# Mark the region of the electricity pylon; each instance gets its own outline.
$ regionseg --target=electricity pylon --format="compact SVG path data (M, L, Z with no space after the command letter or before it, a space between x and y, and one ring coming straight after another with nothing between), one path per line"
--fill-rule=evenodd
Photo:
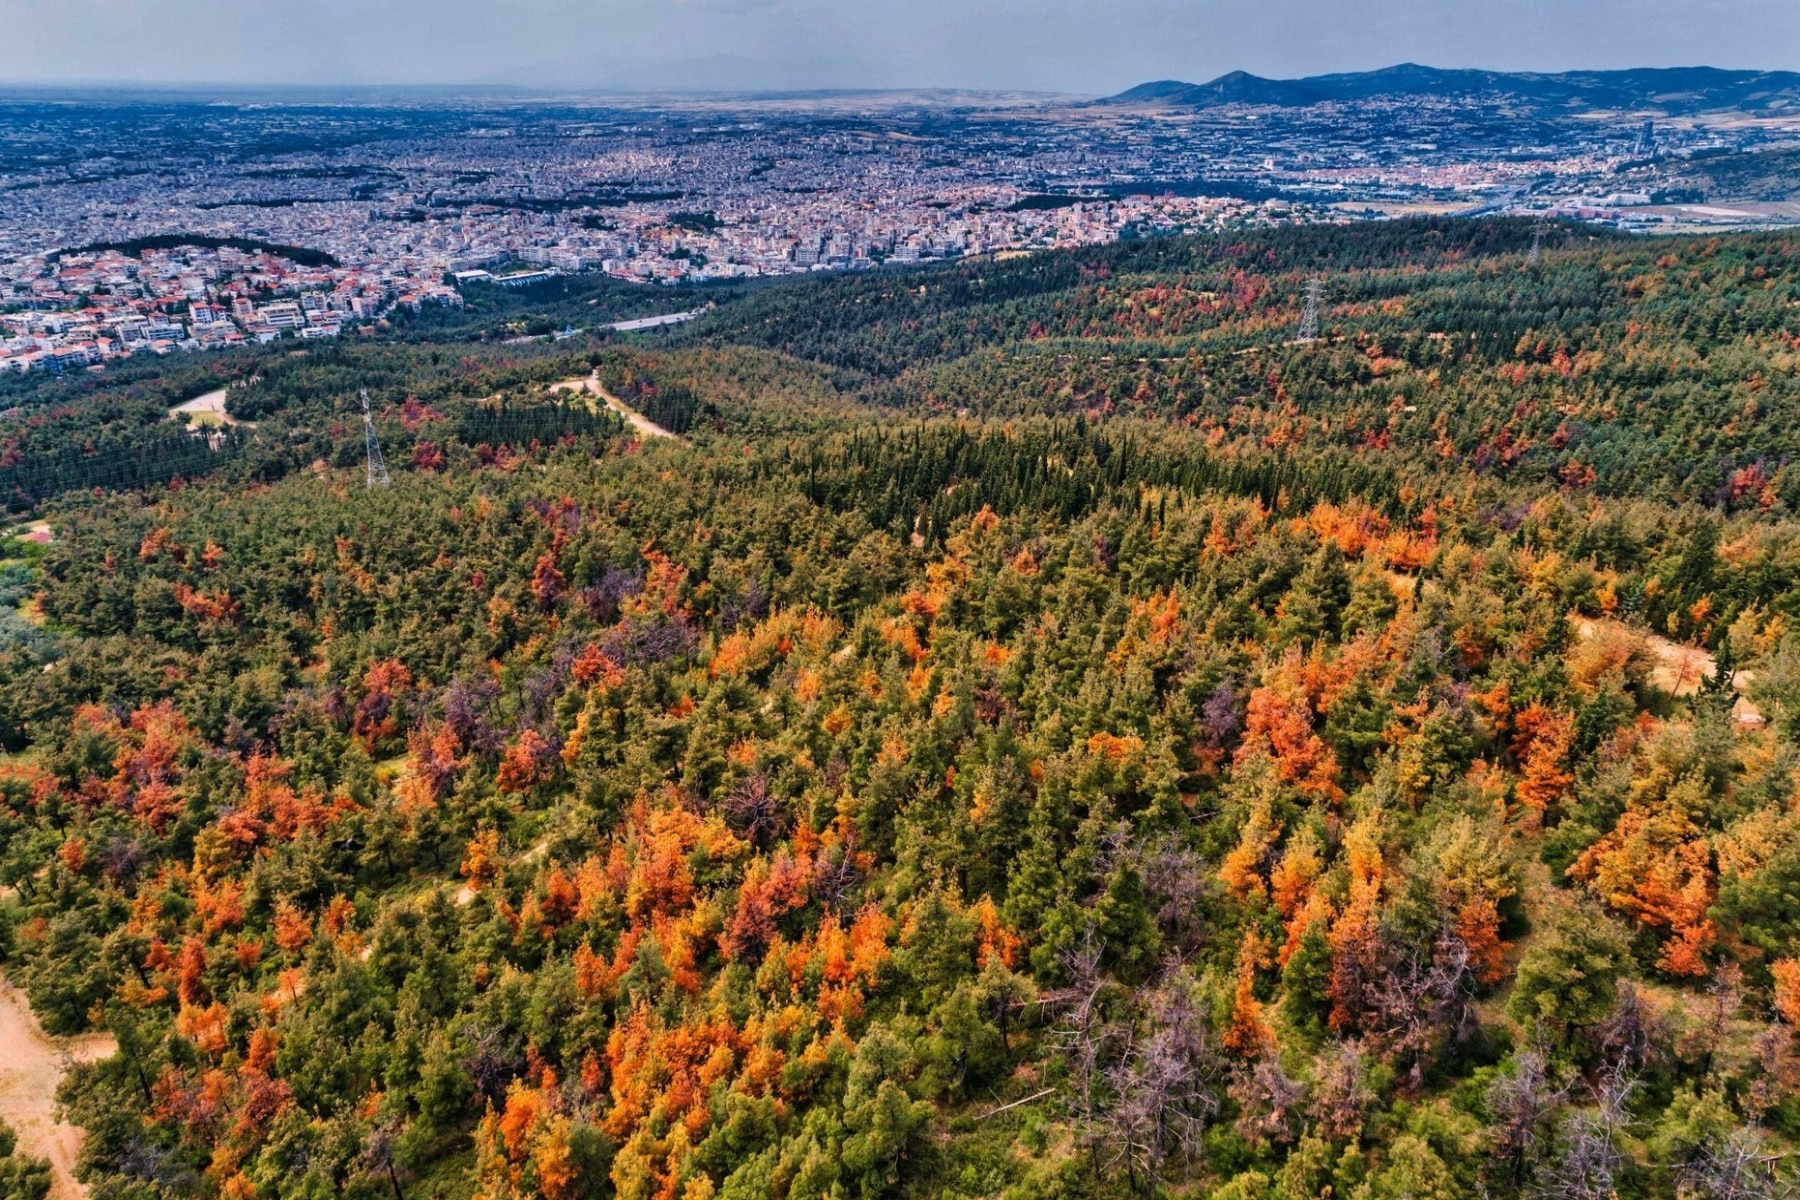
M1527 268L1534 268L1540 263L1542 255L1542 245L1547 226L1547 219L1545 215L1540 214L1534 226L1533 240L1527 259Z
M1320 277L1313 277L1305 284L1305 305L1299 327L1297 340L1302 343L1310 343L1316 341L1319 335L1320 304L1324 294L1325 280Z
M373 422L369 399L366 389L361 389L360 395L367 449L367 487L372 488L389 485L390 477L384 461Z

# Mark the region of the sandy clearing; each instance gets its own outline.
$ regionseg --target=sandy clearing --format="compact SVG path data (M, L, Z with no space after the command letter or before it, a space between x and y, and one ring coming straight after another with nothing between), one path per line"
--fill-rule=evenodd
M1641 638L1657 662L1651 673L1651 681L1657 688L1677 697L1692 696L1717 673L1717 664L1714 657L1701 648L1677 643L1665 637L1615 621L1576 616L1574 620L1581 638L1590 638L1602 629L1617 629ZM1758 709L1741 693L1733 706L1734 721L1743 726L1761 726L1766 721ZM1731 681L1734 690L1742 693L1754 680L1754 673L1741 670L1735 672Z
M227 390L220 388L173 407L170 411L172 417L178 414L188 416L190 424L203 424L215 421L228 425L238 423L225 410Z
M97 1061L116 1052L116 1044L110 1035L96 1034L57 1040L46 1035L29 1007L26 997L0 976L0 1116L16 1131L22 1151L52 1163L52 1200L80 1200L88 1194L73 1174L83 1131L57 1118L55 1092L65 1072L75 1063Z

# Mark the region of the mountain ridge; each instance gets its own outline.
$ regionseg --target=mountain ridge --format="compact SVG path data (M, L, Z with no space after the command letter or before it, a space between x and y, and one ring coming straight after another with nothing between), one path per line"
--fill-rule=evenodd
M1800 108L1800 72L1733 70L1709 67L1639 68L1625 70L1548 73L1447 69L1404 63L1372 71L1329 74L1288 80L1267 78L1238 70L1198 84L1172 79L1148 82L1097 102L1104 105L1141 105L1180 108L1205 108L1237 104L1295 107L1403 96L1471 99L1483 96L1506 97L1547 105L1656 110L1670 115L1720 109L1754 110Z

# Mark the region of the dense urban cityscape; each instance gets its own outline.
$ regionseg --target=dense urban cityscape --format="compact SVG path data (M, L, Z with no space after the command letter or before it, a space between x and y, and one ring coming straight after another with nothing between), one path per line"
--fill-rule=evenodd
M58 98L11 94L0 131L0 370L66 369L136 352L216 347L280 337L321 338L378 319L398 305L457 304L468 285L521 286L587 271L647 284L687 284L824 270L855 270L1208 231L1428 213L1529 212L1636 228L1756 225L1800 218L1800 206L1758 195L1727 205L1692 180L1697 163L1755 158L1800 139L1800 121L1785 113L1654 121L1633 113L1566 114L1458 97L1393 96L1295 107L1236 101L1187 110L1126 96L1101 103L1040 96L920 94L530 101L498 96L405 99L356 96ZM281 247L303 248L312 266L284 257Z

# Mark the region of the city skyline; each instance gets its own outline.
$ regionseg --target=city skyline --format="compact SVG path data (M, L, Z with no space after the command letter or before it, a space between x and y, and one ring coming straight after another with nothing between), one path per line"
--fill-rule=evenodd
M1328 5L1312 0L1131 0L1104 6L1073 0L922 0L881 10L836 0L692 0L653 6L548 0L496 6L465 0L393 0L378 7L328 0L276 4L258 0L171 0L151 6L132 0L0 0L0 26L10 31L0 55L0 84L504 85L651 91L948 87L1104 94L1160 77L1200 81L1238 68L1275 78L1370 69L1408 60L1444 67L1542 71L1695 65L1776 70L1800 61L1800 7L1768 0L1623 0L1577 5L1545 0L1449 5L1421 0L1358 0Z

